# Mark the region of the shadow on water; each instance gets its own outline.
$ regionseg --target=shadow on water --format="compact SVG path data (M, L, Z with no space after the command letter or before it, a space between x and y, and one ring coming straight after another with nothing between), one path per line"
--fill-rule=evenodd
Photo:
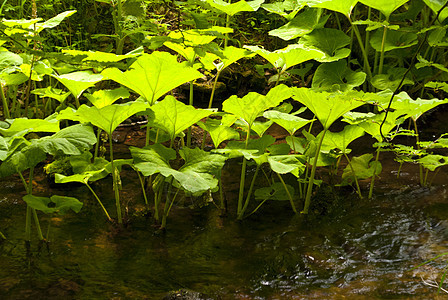
M28 255L24 244L23 233L25 210L19 181L5 181L0 184L0 225L8 240L0 244L0 299L161 299L170 291L184 289L202 293L196 298L225 299L330 299L345 297L370 298L434 298L437 290L424 284L422 278L428 281L437 279L444 265L442 260L409 272L412 267L448 250L448 208L446 188L442 183L428 190L413 186L414 178L405 178L407 185L401 183L393 187L385 174L374 199L370 200L359 200L349 197L338 202L338 207L326 215L305 220L292 214L290 208L282 203L268 203L258 212L242 222L237 222L233 215L223 219L212 205L195 210L177 206L170 217L168 228L165 234L158 233L149 220L138 214L138 209L130 202L131 222L128 228L118 231L104 220L100 210L83 186L64 191L69 195L76 195L86 204L79 215L42 217L43 231L51 224L48 244L38 249L38 242L33 240ZM123 190L124 197L140 200L136 180L130 175L126 177L131 182ZM96 187L113 212L113 196L107 183ZM415 176L405 170L403 176ZM386 174L394 174L384 166ZM37 184L45 184L42 177Z

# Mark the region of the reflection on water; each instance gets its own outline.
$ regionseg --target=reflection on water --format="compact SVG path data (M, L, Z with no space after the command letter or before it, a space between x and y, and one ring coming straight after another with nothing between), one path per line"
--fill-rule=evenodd
M32 241L31 254L27 256L23 240L25 207L21 199L20 181L15 185L10 182L0 185L0 228L10 239L0 245L0 293L2 299L58 299L65 298L88 299L160 299L171 290L187 289L202 293L204 298L219 299L326 299L347 297L374 298L433 298L437 290L423 284L421 277L428 280L436 279L444 265L442 261L408 272L411 267L448 250L448 210L445 187L440 185L432 189L378 187L376 198L371 200L345 199L337 208L327 215L306 220L293 215L288 205L276 202L265 205L260 211L242 222L236 222L234 217L221 218L212 206L194 210L187 208L175 208L170 218L166 234L157 233L151 222L140 216L134 216L129 227L119 232L105 222L100 210L82 187L67 191L71 195L78 195L86 204L79 215L72 214L62 217L42 218L42 226L45 232L51 219L50 244L39 249L36 241ZM96 188L102 191L103 199L113 211L113 196L106 185ZM127 187L125 194L138 188Z

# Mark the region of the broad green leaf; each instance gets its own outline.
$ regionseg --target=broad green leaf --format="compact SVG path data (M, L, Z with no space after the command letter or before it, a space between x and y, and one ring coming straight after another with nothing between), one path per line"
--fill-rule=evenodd
M210 135L214 144L215 148L218 148L220 144L224 141L234 139L239 139L240 137L239 133L234 129L230 126L235 122L236 118L230 115L224 115L222 119L218 120L209 118L206 122L199 122L198 125L203 129L207 131Z
M448 39L446 27L445 26L443 27L439 27L431 31L431 32L428 37L428 44L432 47L444 47L448 46ZM448 8L447 10L447 17L448 15Z
M256 201L257 200L261 200L259 201L266 200L289 200L289 197L282 183L278 182L274 182L271 186L257 189L254 193ZM286 183L286 186L291 196L294 196L294 188Z
M193 47L202 45L206 45L212 42L218 36L214 35L207 35L207 31L213 31L213 29L211 28L207 30L200 30L194 29L182 31L183 32L177 31L171 31L168 36L173 39L181 39L181 44L185 47ZM220 28L214 27L218 29Z
M345 93L331 93L323 92L319 93L306 88L295 88L293 91L293 99L300 102L309 108L315 115L324 127L327 130L331 125L335 121L344 114L351 110L363 105L365 102L363 101L364 93L352 91Z
M15 151L13 150L8 153L7 156L0 166L0 177L4 177L12 175L19 172L22 172L32 167L35 167L37 164L46 159L46 155L45 152L35 145L29 145L19 149L17 147Z
M431 154L418 159L417 158L417 162L422 165L423 165L423 167L430 170L431 171L435 171L436 168L443 166L448 165L448 157L446 156L439 155L433 154Z
M113 80L133 90L145 99L151 106L163 95L182 84L204 76L201 73L183 63L178 63L177 57L166 52L155 51L151 54L143 54L130 66L129 70L123 72L115 68L109 68L104 70L102 74L105 78Z
M360 137L364 135L364 129L356 125L348 125L340 132L336 132L336 133L328 131L326 133L321 147L322 151L328 151L334 149L339 149L343 153L347 153L347 148L349 144Z
M243 58L253 57L255 54L245 49L229 46L222 50L218 50L219 56L215 54L211 53L207 53L204 57L201 58L201 61L207 69L213 69L209 67L212 65L216 68L219 73L232 64Z
M296 16L286 24L276 29L269 31L269 35L278 37L284 40L288 41L308 34L317 28L322 28L328 20L329 16L320 17L322 16L322 10L310 8Z
M298 177L304 172L305 168L304 163L300 160L298 155L277 155L275 156L270 156L267 158L270 166L273 171L280 174L284 174L291 173L297 177Z
M374 76L371 83L376 88L380 90L395 90L398 86L407 70L404 68L387 68L386 74L379 74ZM408 74L402 84L403 85L413 85L414 83L410 74Z
M55 195L50 197L51 198L45 197L39 197L29 194L25 196L24 195L23 199L30 207L48 214L49 213L57 213L61 215L65 214L70 209L77 213L82 209L83 203L76 199L76 198L64 196L59 196Z
M358 0L310 0L306 2L308 3L307 4L312 7L316 7L323 8L341 13L349 18L350 18L351 13L356 4L357 4Z
M35 89L30 93L38 95L41 97L47 97L52 98L57 100L58 102L63 103L65 100L70 94L70 92L63 92L63 90L55 88L48 86L47 88Z
M342 177L342 185L351 184L354 180L355 176L358 179L365 179L373 177L375 175L379 175L382 170L382 166L380 162L372 161L373 155L371 154L365 154L358 157L353 157L351 160L349 165L344 169Z
M350 37L340 30L328 28L324 28L320 29L316 29L312 32L304 36L300 39L299 43L302 47L316 50L321 52L322 56L315 59L321 62L330 62L339 60L346 57L350 54L350 49L344 47L350 43Z
M154 105L150 108L154 113L154 119L151 121L151 125L162 129L168 133L172 140L179 134L200 120L212 114L213 112L209 110L197 109L192 106L183 103L177 100L172 96L169 95L163 100Z
M244 141L236 141L234 140L229 142L224 149L215 149L211 151L214 153L218 153L226 155L229 158L234 158L244 156L247 160L259 158L264 155L269 146L270 146L275 142L275 138L270 135L265 135L257 139L250 139L246 149ZM263 162L267 162L267 158L264 158ZM256 162L260 164L260 161Z
M184 165L178 170L171 168L169 161L176 158L176 151L159 144L155 144L141 148L130 147L130 150L135 162L135 167L142 172L143 176L147 176L159 173L165 177L173 176L173 177L183 189L195 194L204 192L210 189L216 188L218 181L215 176L225 163L226 158L220 155L215 154L211 154L197 148L193 149L185 148L179 151L180 155L185 161Z
M19 66L23 64L23 60L21 56L12 52L6 51L1 51L0 54L0 65L3 69L4 68L15 65L15 66Z
M100 90L96 91L92 94L85 94L86 98L96 107L100 109L106 106L113 104L116 100L121 99L129 98L130 94L128 90L123 87L122 87L112 90Z
M425 87L434 89L434 91L436 91L440 89L447 93L448 93L448 83L444 82L436 82L432 81L425 84Z
M240 12L245 12L243 11L249 12L258 10L258 9L263 2L264 4L264 0L259 0L249 1L241 0L235 3L230 3L226 2L223 0L206 0L208 4L209 4L213 7L227 14L228 15L232 16Z
M47 28L53 28L57 26L66 18L72 15L78 11L74 10L69 10L71 11L66 11L61 13L54 17L42 23L36 23L36 31L39 32Z
M75 98L79 98L80 96L87 88L92 87L98 82L102 80L103 76L99 74L95 74L90 71L79 71L71 73L60 75L54 75L55 78L68 88Z
M262 115L264 111L272 107L279 105L283 100L288 99L291 95L291 91L286 85L279 85L270 90L266 96L264 96L254 92L248 94L242 98L239 98L235 95L231 97L223 102L223 110L236 116L246 122L249 127L252 126L256 118Z
M443 100L438 99L434 99L428 100L419 98L415 100L406 95L408 97L396 97L392 103L390 108L397 110L402 113L416 120L422 116L426 112L438 106L439 105L448 103L448 98Z
M345 113L343 121L353 125L355 124L363 129L380 143L383 139L380 132L380 126L384 119L385 113L378 114L364 113L356 113L350 112L346 114ZM400 111L388 112L386 123L385 121L382 128L382 134L385 136L404 121L403 112Z
M365 5L380 11L382 14L386 16L386 20L389 20L390 15L397 9L404 4L410 0L358 0L362 3L365 4Z
M323 55L321 51L311 49L307 49L300 46L300 45L295 44L293 45L289 45L285 48L271 52L257 46L243 46L246 48L258 54L264 58L272 64L275 68L280 69L281 72L296 65L312 59L319 60Z
M298 11L299 11L306 5L305 1L289 0L286 0L282 1L278 1L271 3L266 3L261 5L261 7L269 12L274 13L286 18L289 21L294 18Z
M308 145L308 140L307 142L306 138L301 138L293 136L287 136L285 139L291 150L293 150L295 154L296 153L304 154Z
M11 122L9 127L6 129L0 127L0 133L4 136L23 135L30 132L52 132L50 133L56 132L60 130L59 121L54 119L33 119L21 118L17 118L12 120L6 120Z
M174 149L168 148L160 144L153 144L155 145L150 145L143 148L130 147L129 149L134 160L134 166L145 176L149 176L157 173L161 173L166 177L170 175L172 169L170 165L169 161L176 159L176 152Z
M9 27L13 27L15 26L20 27L24 29L28 29L29 28L33 25L42 20L42 18L33 18L35 19L30 19L12 20L2 19L1 23L6 26Z
M317 91L326 91L331 92L340 91L344 92L352 89L363 84L366 78L366 73L359 71L353 71L347 67L347 64L345 60L340 60L340 61L321 64L317 69L313 77L312 88Z
M81 60L84 61L88 61L103 62L107 63L112 62L118 62L125 59L130 58L136 57L142 54L144 52L135 52L129 53L122 55L118 55L111 53L104 52L98 51L91 51L69 50L65 50L65 49L61 52L74 56L84 56L86 57Z
M390 30L387 33L385 42L384 47L384 53L396 49L401 49L410 47L417 44L418 42L417 38L417 34L409 32ZM377 51L380 52L382 48L383 34L384 31L382 29L378 29L371 35L370 42L371 46Z
M2 84L6 86L19 85L27 81L29 77L21 72L17 73L7 73L3 72L1 73L0 74L0 80Z
M97 142L96 137L91 126L82 125L81 123L76 125L70 126L63 129L51 136L44 137L39 139L32 140L32 145L35 145L41 149L46 153L56 156L62 153L66 155L81 155L84 151L89 149Z
M435 63L427 60L425 59L420 55L418 55L417 58L419 61L420 62L415 64L416 69L419 69L425 67L434 67L442 71L447 72L448 72L448 68L447 68L442 64Z
M384 28L384 27L391 30L399 30L401 26L397 25L392 25L388 22L384 20L383 22L368 20L358 20L360 21L356 21L352 22L352 24L357 25L367 25L366 31L371 31L375 30L379 28Z
M446 4L447 0L423 0L427 6L431 8L431 9L434 13L438 13L439 10ZM439 21L442 22L448 17L448 8L445 7L439 16Z
M264 112L263 116L273 121L277 124L285 129L290 135L294 135L295 132L307 124L313 121L314 120L309 120L298 117L294 115L273 110L268 111Z
M135 101L122 104L113 104L100 108L94 107L96 106L90 107L82 104L77 111L73 111L70 107L62 111L57 115L57 119L67 119L82 122L89 122L105 131L106 133L111 134L116 128L120 124L125 120L138 112L145 111L148 107L147 103L140 101Z

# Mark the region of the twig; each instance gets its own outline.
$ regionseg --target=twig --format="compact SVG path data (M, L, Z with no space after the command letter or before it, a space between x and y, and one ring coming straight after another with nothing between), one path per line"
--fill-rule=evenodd
M437 288L442 291L446 293L448 293L448 290L445 289L439 286L439 285L435 280L434 282L436 283L431 283L427 281L426 282L420 274L420 277L423 283L426 285Z

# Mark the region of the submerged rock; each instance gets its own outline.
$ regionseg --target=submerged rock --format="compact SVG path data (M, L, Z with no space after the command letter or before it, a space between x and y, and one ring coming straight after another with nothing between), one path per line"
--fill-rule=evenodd
M185 289L180 289L182 290L173 291L169 292L163 299L164 300L200 300L209 299L206 297L202 294L201 293Z

